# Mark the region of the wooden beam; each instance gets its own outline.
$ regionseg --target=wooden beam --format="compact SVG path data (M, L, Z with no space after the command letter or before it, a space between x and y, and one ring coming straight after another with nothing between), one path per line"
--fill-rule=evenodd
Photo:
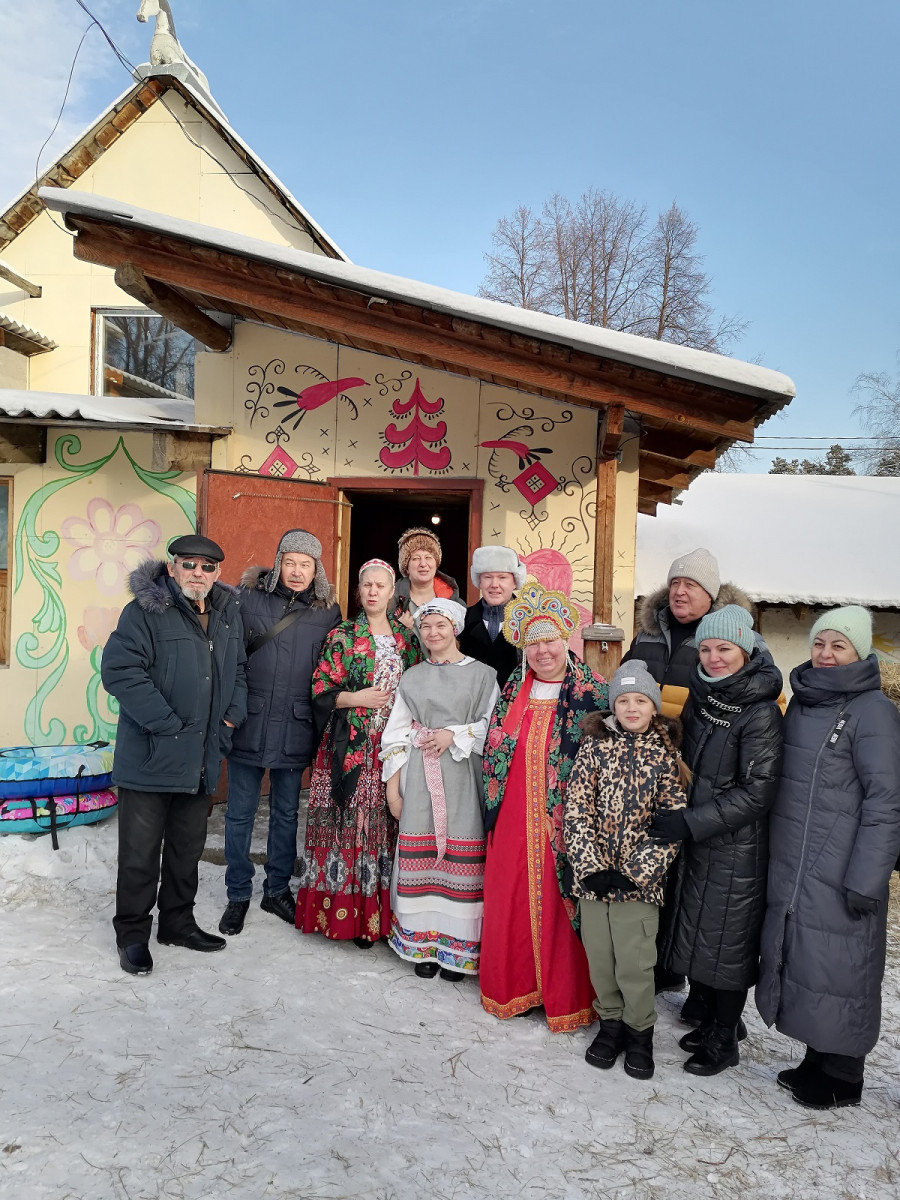
M4 261L0 260L0 277L6 280L23 291L32 298L40 298L42 294L42 287L32 283L17 273Z
M231 331L217 322L166 284L148 276L132 262L123 262L115 268L115 283L120 289L143 305L174 324L212 350L225 352L231 345L232 337Z
M656 503L662 502L671 505L673 497L673 487L647 479L641 477L639 490L639 494L642 499L649 499Z
M40 464L46 461L47 428L34 425L30 420L19 422L0 422L0 463L21 463Z
M689 467L712 468L716 462L716 450L698 445L698 441L682 432L656 428L648 428L643 430L641 438L641 451L673 460L680 468Z
M148 278L201 294L214 301L245 305L292 320L311 323L331 333L338 341L357 336L394 347L413 359L423 354L455 368L468 367L514 380L526 390L544 388L562 393L573 403L600 409L620 403L630 412L689 431L698 431L711 437L753 442L753 420L739 421L717 416L700 407L675 400L658 400L574 371L571 367L549 362L541 355L488 343L489 337L503 332L480 325L481 339L462 337L453 330L439 330L395 316L391 304L360 308L324 294L313 295L301 274L293 275L293 289L270 268L254 261L247 270L236 271L238 261L221 252L209 251L206 255L174 253L160 247L160 237L152 246L131 241L126 249L135 266ZM126 251L122 243L96 223L82 217L70 217L70 223L80 231L74 245L75 256L81 260L118 269ZM335 290L318 287L320 294Z
M612 600L615 534L617 460L615 456L604 458L598 453L597 474L596 521L593 572L593 619L596 624L612 624Z
M599 432L598 457L608 458L617 456L624 429L625 409L623 404L609 406L603 415Z
M675 461L654 455L641 453L640 458L640 476L642 480L647 480L665 484L670 487L677 489L686 489L697 473L679 472Z

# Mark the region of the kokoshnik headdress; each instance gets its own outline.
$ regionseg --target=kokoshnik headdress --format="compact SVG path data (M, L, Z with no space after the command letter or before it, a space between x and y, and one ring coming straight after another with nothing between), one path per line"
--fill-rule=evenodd
M505 605L502 632L507 641L519 649L540 641L568 640L577 627L576 613L563 592L546 590L540 584L528 583L517 596Z

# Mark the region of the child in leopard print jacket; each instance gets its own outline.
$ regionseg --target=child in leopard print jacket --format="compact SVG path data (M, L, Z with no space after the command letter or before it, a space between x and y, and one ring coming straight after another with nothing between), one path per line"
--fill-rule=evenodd
M678 845L651 839L649 829L656 811L686 807L684 787L690 776L678 753L680 722L660 716L661 692L642 660L632 659L617 670L608 690L612 713L590 714L583 723L584 734L567 787L564 821L565 844L575 877L573 891L580 901L582 935L596 997L594 1006L600 1018L600 1030L585 1055L589 1065L610 1069L624 1049L624 1071L635 1078L649 1079L654 1071L652 1043L655 1018L653 969L656 961L656 938L666 870L677 855Z

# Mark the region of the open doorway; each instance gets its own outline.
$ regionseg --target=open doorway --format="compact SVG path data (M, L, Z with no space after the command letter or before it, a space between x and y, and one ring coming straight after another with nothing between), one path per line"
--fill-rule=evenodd
M472 550L480 543L483 482L479 480L433 480L393 482L363 478L331 480L352 504L350 527L349 559L347 575L349 582L348 611L353 609L353 593L360 566L369 558L382 557L397 568L397 545L400 535L409 527L422 526L434 531L440 540L442 551L441 571L453 577L459 586L461 601L466 605L476 598L468 577Z

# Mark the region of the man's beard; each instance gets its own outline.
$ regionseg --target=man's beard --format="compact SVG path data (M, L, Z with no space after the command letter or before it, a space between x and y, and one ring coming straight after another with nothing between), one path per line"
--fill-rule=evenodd
M190 601L197 602L206 598L211 590L212 584L190 584L186 583L181 585L181 589L182 595Z

